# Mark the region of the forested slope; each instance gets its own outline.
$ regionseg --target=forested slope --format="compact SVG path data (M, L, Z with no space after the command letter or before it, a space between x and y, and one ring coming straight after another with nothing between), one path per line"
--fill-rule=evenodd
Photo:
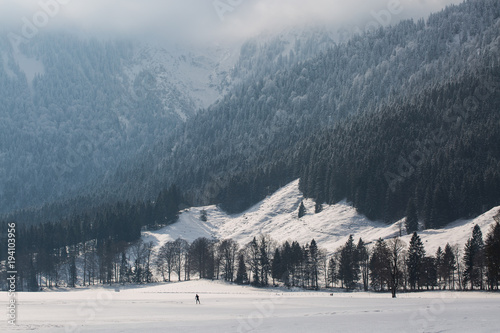
M394 221L406 216L415 216L425 223L425 228L439 228L456 219L476 216L500 203L500 67L488 69L488 74L464 77L448 82L439 88L431 89L402 103L394 104L382 109L379 113L356 118L329 131L324 131L300 147L305 168L301 175L301 189L306 196L312 197L321 202L335 203L346 198L371 219Z
M52 219L62 216L78 205L84 211L92 204L101 204L92 185L93 179L99 185L106 174L115 174L117 166L135 159L139 152L149 150L158 141L168 140L173 129L181 123L190 119L198 109L208 107L239 82L261 77L266 73L276 71L310 58L331 45L327 30L303 28L281 34L256 37L240 46L241 42L224 45L201 45L197 46L132 40L106 39L67 33L45 32L19 45L9 43L8 34L0 31L0 157L0 213L56 202L51 215ZM66 200L84 193L88 195L87 199Z
M375 113L394 103L401 105L430 89L434 89L451 80L486 72L498 63L500 46L499 31L500 4L496 1L467 1L461 5L449 7L419 22L407 21L353 38L345 44L335 45L325 53L284 70L279 70L263 78L244 82L213 106L197 115L164 141L139 159L140 163L122 166L120 172L106 184L106 188L125 197L151 198L163 187L175 183L185 191L193 204L224 203L228 211L240 211L301 174L302 165L292 157L297 143L309 140L310 136L324 129L333 128L338 122L356 114ZM240 199L236 195L242 188L248 189L251 199Z

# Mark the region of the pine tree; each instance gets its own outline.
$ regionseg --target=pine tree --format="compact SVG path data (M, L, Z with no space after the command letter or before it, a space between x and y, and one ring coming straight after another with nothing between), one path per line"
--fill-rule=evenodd
M283 243L281 254L282 266L283 275L282 273L281 279L285 285L285 286L290 287L291 283L290 279L290 275L293 269L292 264L292 248L289 242L285 241L284 245Z
M327 281L329 286L333 287L333 286L337 281L336 263L334 258L333 257L329 259L327 273Z
M475 286L483 289L484 261L484 246L481 229L478 225L475 225L473 229L472 236L467 242L465 246L464 255L464 263L465 267L463 275L464 275L464 285L470 284L471 291Z
M303 249L297 241L293 241L291 247L291 259L290 263L291 285L294 286L300 285L302 277L301 274L301 269L304 262L304 256Z
M143 281L143 269L141 265L140 266L140 262L137 258L135 261L134 274L133 282L138 283L142 283Z
M75 256L73 253L70 258L69 277L69 282L70 287L76 287L77 277L77 272Z
M120 283L124 284L125 282L129 282L127 278L127 273L129 269L128 260L127 260L125 251L124 250L121 254L120 271L119 269L120 278L119 276L120 282Z
M348 289L353 289L359 279L359 264L357 261L356 248L354 245L353 237L354 236L350 235L348 240L344 246L341 250L340 254L339 271L339 277L342 281L345 288Z
M260 282L262 286L268 286L268 276L271 269L270 261L269 257L270 253L269 252L270 240L264 235L263 235L260 240L259 248L260 250L260 254L259 258L260 262L259 265L261 270L260 274L261 272Z
M321 203L317 202L315 204L315 214L317 214L323 211L323 207Z
M284 271L283 270L283 264L280 251L278 247L277 249L276 247L272 262L271 271L272 271L273 285L275 285L275 281L279 281L282 279Z
M319 288L318 282L319 270L319 250L316 242L313 238L309 247L310 268L311 274L311 287L315 289Z
M311 284L311 261L309 249L309 244L307 244L302 247L303 259L301 265L299 266L301 285L302 288L309 288Z
M305 207L303 203L303 202L301 202L299 207L298 216L299 219L303 217L304 215L305 217L306 211Z
M252 276L252 284L258 286L256 285L260 285L260 275L261 271L260 266L260 249L257 241L255 237L254 237L252 241L247 245L248 250L248 254Z
M32 255L29 255L29 260L28 281L27 288L28 286L28 291L39 291L39 285L36 276L36 272L33 261ZM70 278L71 280L72 274L71 276L72 268L74 266L70 266ZM74 265L75 269L75 276L76 274L76 265ZM71 285L70 281L70 286L74 287L76 285ZM76 279L73 280L76 281Z
M247 270L243 253L240 253L238 257L238 266L235 283L240 284L244 284L248 283L248 279Z
M407 263L408 269L408 279L411 289L414 290L418 287L420 287L421 279L421 274L422 270L423 260L425 256L425 250L422 242L419 236L414 232L410 241Z
M390 285L391 272L390 267L390 251L386 243L383 239L379 238L375 244L370 261L370 269L371 283L372 287L376 290L382 291L384 287Z
M435 262L437 274L437 279L439 284L444 278L445 273L444 260L444 253L441 247L438 247L435 257Z
M437 271L436 269L435 258L428 256L423 258L421 265L420 277L419 286L424 288L425 286L428 291L431 287L433 290L437 283Z
M207 213L205 209L202 209L200 213L200 220L203 222L207 222L208 218L207 217Z

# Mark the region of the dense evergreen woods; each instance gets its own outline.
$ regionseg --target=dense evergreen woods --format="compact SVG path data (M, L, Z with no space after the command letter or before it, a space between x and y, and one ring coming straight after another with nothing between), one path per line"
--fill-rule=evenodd
M266 73L292 66L302 60L308 59L327 48L331 41L319 37L323 32L308 31L296 36L292 34L259 40L249 40L241 49L240 57L235 66L232 60L222 62L220 54L237 53L237 47L200 50L184 46L168 46L150 45L131 40L88 38L68 33L42 32L28 43L12 44L0 28L0 101L0 209L0 214L47 204L42 215L35 218L27 212L17 215L22 220L56 220L67 216L75 209L84 210L90 205L136 198L136 192L126 197L110 193L98 186L104 178L115 173L122 174L124 167L142 151L148 151L156 141L171 137L172 130L179 124L190 119L199 108L208 106L225 93L238 82L261 77ZM149 192L151 200L165 186L161 185ZM280 60L281 53L288 53L288 48L293 56ZM71 200L80 195L85 195L85 199ZM193 73L198 73L193 83Z
M140 149L152 144L156 137L166 135L180 120L166 111L159 97L150 88L151 73L144 71L139 73L134 81L125 75L124 64L131 64L136 46L126 42L103 42L91 39L87 40L64 34L49 34L39 36L28 43L19 45L19 50L15 50L6 38L0 38L0 51L5 62L0 68L0 116L2 120L0 124L0 213L7 212L80 195L83 188L110 171ZM31 62L37 65L23 65Z
M500 277L500 212L484 238L478 225L474 226L471 236L461 251L461 244L447 245L438 248L435 254L428 254L419 235L414 232L408 245L399 238L381 239L368 245L360 238L356 243L353 236L349 236L345 244L333 253L327 253L314 239L309 243L302 245L295 241L285 241L281 245L266 235L261 235L243 246L230 239L218 240L201 237L190 243L182 239L167 242L155 249L152 243L145 243L141 240L132 242L113 233L95 238L80 238L71 230L47 225L37 230L37 235L32 234L33 230L20 232L19 238L32 237L44 238L41 244L36 245L39 250L22 251L17 257L23 269L19 277L19 285L25 290L37 290L41 287L82 286L98 284L114 284L183 281L195 278L208 279L222 279L226 281L263 287L280 285L310 289L329 288L358 289L380 291L391 291L393 298L399 291L410 291L442 289L464 290L469 289L498 290ZM68 237L73 245L65 246L64 237ZM82 235L89 234L82 230Z
M138 203L120 202L113 205L105 204L81 214L60 221L29 225L17 224L16 239L16 259L19 270L19 278L21 282L28 290L32 290L44 280L47 286L57 285L60 279L61 266L68 265L69 273L69 278L65 280L68 285L73 286L77 278L76 262L83 262L83 267L79 267L79 271L83 269L82 284L106 283L112 280L115 273L110 266L115 255L120 254L125 258L125 252L130 251L129 246L140 239L142 228L157 228L177 221L179 211L183 203L182 195L176 187L172 186L159 194L156 201L149 203ZM7 244L7 222L1 222L0 238L3 244ZM7 260L6 246L0 250L0 261ZM2 272L7 271L2 266Z
M418 220L422 221L425 228L439 228L459 218L475 216L500 204L500 137L500 67L490 68L488 74L469 77L451 82L438 89L432 89L404 104L394 104L383 109L376 114L354 118L330 131L323 131L300 147L306 167L302 172L300 187L304 194L320 202L335 203L346 198L362 213L374 220L395 221L409 215L409 231L418 230Z
M189 200L196 205L220 203L229 212L241 211L290 181L308 174L309 165L317 156L306 158L299 156L300 147L305 147L318 136L335 129L340 122L347 129L352 116L363 115L356 128L351 129L352 137L363 137L364 127L370 128L376 114L388 115L387 125L394 127L398 120L412 122L404 113L419 108L431 114L435 104L447 109L474 96L474 91L483 74L498 66L499 46L497 21L500 16L500 7L498 1L469 1L457 6L451 6L423 21L404 21L394 26L357 36L342 44L333 44L329 50L312 59L259 78L243 82L213 106L201 112L141 158L141 163L127 167L108 185L118 193L128 196L137 195L137 187L146 199L149 192L156 193L155 188L174 182L187 191ZM401 204L395 204L398 211L380 212L384 205L371 208L385 198L386 193L366 193L356 184L359 193L349 193L349 198L367 215L391 219L401 216L406 208L408 194L403 196ZM373 173L381 175L376 181L386 182L385 172L398 174L398 156ZM471 203L456 214L460 216L473 214L492 203L479 199L477 203ZM446 188L418 188L429 195L429 202L435 196L441 198ZM390 134L371 140L382 147L391 145ZM409 159L414 147L409 142L401 153L404 159ZM468 156L450 154L446 157L455 158L456 169ZM409 132L404 140L418 144L418 133ZM454 216L433 216L437 227ZM403 182L397 182L396 192L405 187ZM379 191L384 185L366 185ZM456 136L447 130L454 126L447 126L444 135ZM420 201L415 203L421 216L422 205ZM494 106L496 101L486 100L488 106ZM461 91L454 93L454 82ZM432 93L441 94L438 102ZM137 181L141 186L128 186ZM420 199L420 193L410 195ZM466 119L480 124L480 120ZM392 149L403 148L402 143ZM427 205L427 210L438 212ZM314 192L308 191L308 195L316 196ZM374 202L367 199L378 196ZM354 191L351 187L342 192ZM482 177L473 173L472 178ZM485 116L484 124L490 121ZM366 161L358 158L357 163ZM372 167L366 163L363 168ZM430 119L436 119L437 113Z

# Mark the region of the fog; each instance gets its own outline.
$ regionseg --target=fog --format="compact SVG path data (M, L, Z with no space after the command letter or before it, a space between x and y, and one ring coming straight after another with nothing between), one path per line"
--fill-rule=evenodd
M264 32L288 27L313 23L331 25L336 28L345 27L358 30L365 30L367 26L393 24L404 18L418 18L443 8L448 4L461 2L461 0L353 0L349 1L337 0L164 0L0 0L0 21L3 29L20 35L27 25L32 24L39 30L61 29L78 31L100 36L112 36L131 37L163 41L183 41L195 43L206 41L238 40Z

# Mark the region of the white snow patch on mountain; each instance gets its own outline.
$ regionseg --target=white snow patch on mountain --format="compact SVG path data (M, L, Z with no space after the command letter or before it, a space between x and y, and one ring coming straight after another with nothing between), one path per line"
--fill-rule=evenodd
M153 90L159 96L166 110L176 114L184 121L193 114L186 114L187 109L191 112L210 106L230 88L230 72L239 57L239 45L230 45L226 46L216 45L202 50L197 48L178 45L172 46L150 45L143 45L138 48L131 63L125 65L125 73L131 83L142 73L147 73L153 77L155 81L151 88L146 84L138 89ZM139 85L143 85L142 81Z
M361 237L365 242L373 242L380 238L388 239L398 235L408 244L412 235L407 235L404 226L404 219L390 225L380 222L372 221L360 214L350 205L344 201L334 205L325 205L322 212L314 215L314 202L309 199L305 199L299 189L299 181L297 180L284 187L243 213L235 215L228 215L216 206L198 207L187 209L182 212L178 222L153 232L143 232L143 241L152 242L156 247L180 237L190 242L199 237L222 239L231 238L237 241L242 246L261 234L267 234L280 243L287 240L298 241L302 244L309 243L313 238L323 248L332 253L345 243L350 233L357 239ZM440 245L443 249L447 242L451 245L457 244L461 250L472 233L473 225L478 224L481 228L484 236L488 233L490 225L494 223L493 216L499 211L500 207L496 207L474 219L457 221L442 229L436 230L426 230L419 232L421 238L429 255L433 255ZM308 213L299 220L298 216L298 207L303 200ZM207 211L207 222L200 221L201 210Z
M29 86L32 87L32 83L34 79L37 75L44 75L45 71L45 67L41 61L33 57L29 57L22 53L18 50L14 50L13 55L15 61L19 67L24 73ZM4 66L7 70L7 74L14 74L7 65L7 59L8 58L4 57Z

